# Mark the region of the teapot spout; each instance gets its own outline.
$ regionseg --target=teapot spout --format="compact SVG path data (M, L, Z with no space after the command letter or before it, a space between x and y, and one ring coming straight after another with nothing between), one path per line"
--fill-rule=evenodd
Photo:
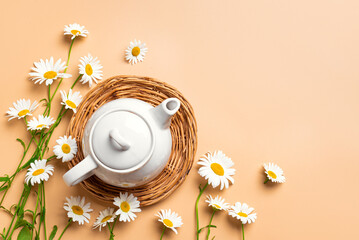
M165 100L161 103L161 104L150 110L152 111L152 115L157 123L159 124L161 128L167 128L170 126L171 122L171 117L177 112L180 107L180 103L179 99L175 98L169 98Z

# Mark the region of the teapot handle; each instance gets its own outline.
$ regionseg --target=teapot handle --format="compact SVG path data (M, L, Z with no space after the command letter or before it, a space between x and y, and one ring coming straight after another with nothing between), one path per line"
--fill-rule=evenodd
M98 167L90 155L89 155L79 163L69 170L63 175L63 178L65 182L68 186L73 186L83 181L89 177L93 175L93 170L97 168Z

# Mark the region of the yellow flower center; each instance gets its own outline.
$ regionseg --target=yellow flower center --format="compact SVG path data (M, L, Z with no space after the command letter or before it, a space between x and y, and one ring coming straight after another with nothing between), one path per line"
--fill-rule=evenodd
M168 219L164 219L163 222L164 223L166 227L170 228L174 226L173 225L172 221Z
M272 171L268 171L268 174L271 178L276 179L277 177L277 175Z
M224 174L224 170L222 166L220 164L216 163L212 163L210 167L211 167L212 171L216 174L220 176L223 176Z
M140 48L136 46L136 48L135 46L132 50L132 55L136 57L140 54Z
M83 211L84 212L82 208L79 206L76 205L72 206L72 208L73 213L74 213L78 215L83 215Z
M70 153L71 149L71 148L68 144L64 143L66 144L63 144L61 148L62 148L62 151L66 154Z
M43 169L39 169L35 170L32 174L33 176L37 176L43 173L44 173L45 170Z
M43 128L44 126L44 124L39 124L41 125L37 125L36 128Z
M85 67L85 71L87 75L91 76L93 73L93 69L91 65L89 64L88 63Z
M246 213L240 212L237 214L242 217L248 217L248 215Z
M57 76L57 72L53 71L47 71L44 75L43 74L44 78L48 79L52 79L56 77Z
M70 100L66 100L65 104L66 102L66 106L67 105L72 108L76 108L76 104L72 101Z
M120 207L123 212L128 212L130 210L130 206L128 202L125 201L121 203Z
M18 116L20 117L24 116L30 112L28 109L24 109L24 110L19 111Z
M81 32L77 30L71 30L71 33L76 36L77 34L81 34Z
M217 209L221 209L221 207L219 205L215 204L213 204L213 207Z
M106 222L112 218L112 215L109 215L105 217L101 220L101 223L105 223Z

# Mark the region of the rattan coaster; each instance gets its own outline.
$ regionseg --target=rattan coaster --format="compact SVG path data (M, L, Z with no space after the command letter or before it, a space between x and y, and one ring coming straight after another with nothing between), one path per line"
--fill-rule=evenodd
M129 192L135 195L141 203L141 206L147 206L155 203L167 197L182 184L192 167L197 147L197 125L193 110L189 103L178 90L166 83L147 77L132 76L120 75L103 81L89 91L83 99L81 104L78 106L77 113L73 115L66 134L75 137L78 144L78 151L76 157L67 165L71 168L85 158L84 157L81 144L84 128L87 122L95 111L104 104L110 101L121 98L135 98L149 103L154 106L156 106L166 99L172 97L178 98L181 102L181 106L178 112L173 116L170 128L172 135L172 152L169 160L165 168L158 177L145 185L133 188L123 188L110 185L104 182L95 176L89 178L81 183L86 190L99 199L109 202L113 202L113 198L119 195L120 192Z

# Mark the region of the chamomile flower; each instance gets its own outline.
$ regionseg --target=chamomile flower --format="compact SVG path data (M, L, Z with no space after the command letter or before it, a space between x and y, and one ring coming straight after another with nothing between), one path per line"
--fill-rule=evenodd
M125 193L120 193L120 197L115 197L114 200L114 205L118 206L120 208L116 211L115 215L119 215L119 221L129 222L135 219L136 217L136 212L141 212L141 211L140 207L139 209L140 203L135 196L132 194L129 195L126 191Z
M176 228L183 226L182 219L176 212L171 212L171 209L167 209L169 210L162 210L156 214L154 215L160 218L159 219L158 221L162 222L163 224L166 228L170 228L172 230L177 234L177 232Z
M235 173L235 169L231 168L234 164L230 158L225 155L222 151L216 151L213 153L208 153L200 158L198 164L203 166L199 169L198 173L207 180L209 185L210 183L214 189L215 188L220 185L220 189L227 188L229 187L229 180L233 185L234 181L232 177Z
M241 220L242 224L246 224L247 223L249 224L253 222L257 219L257 215L256 213L252 213L254 209L255 208L250 207L245 203L241 204L240 202L236 202L234 206L233 205L229 211L229 215L240 220Z
M27 171L25 178L25 182L29 184L29 182L30 182L32 186L36 183L41 183L41 181L46 181L50 178L48 177L53 174L54 168L52 165L46 165L47 161L46 159L41 159L43 160L35 160L33 164L32 162L30 165L30 167Z
M79 105L82 100L82 97L78 91L73 93L72 90L73 89L70 89L68 95L64 90L60 91L62 100L61 104L64 105L66 109L72 109L74 113L76 113L76 109L78 105Z
M92 86L93 80L96 84L99 80L101 80L103 75L101 70L103 67L98 59L91 56L91 54L88 54L88 56L81 57L80 60L81 64L77 66L79 66L79 73L83 75L80 81L83 85L84 84L88 82L90 87Z
M10 117L9 120L9 121L13 119L13 118L17 118L20 119L25 117L26 116L31 116L33 111L39 106L37 102L38 101L34 101L32 105L30 100L20 99L15 102L13 102L13 106L15 107L9 107L9 111L5 112L9 115L6 116Z
M61 62L60 58L55 64L52 56L49 61L47 58L45 61L41 58L39 62L34 62L35 67L32 67L33 72L28 73L31 77L30 79L34 81L37 83L41 84L45 81L46 85L50 85L58 78L70 78L72 74L62 73L60 72L66 69L65 62Z
M89 223L90 216L89 212L91 212L94 210L90 209L90 203L85 204L85 197L79 197L81 196L73 197L71 196L70 198L66 198L67 202L64 205L64 209L69 212L67 214L70 219L71 217L73 222L77 221L81 226L85 222Z
M48 116L39 115L37 120L34 116L34 118L28 122L28 130L41 130L45 128L49 128L55 121L52 117Z
M69 137L65 136L64 137L60 137L60 138L56 140L57 144L56 146L55 144L53 151L57 157L57 159L58 159L62 158L62 162L67 162L73 159L77 152L77 147L76 140L70 136Z
M267 179L265 182L265 183L269 180L276 183L284 183L286 179L285 178L283 174L284 174L283 170L277 165L273 163L267 163L269 164L264 164L265 172L267 175Z
M115 213L114 215L114 210L116 210L112 208L108 208L106 209L100 212L100 213L93 226L93 230L94 229L99 227L99 230L100 232L102 227L106 227L107 223L113 222L116 217Z
M73 24L65 25L64 31L64 35L69 35L73 36L70 38L73 39L78 36L87 37L86 33L87 34L89 33L85 28L85 27L80 25L76 23Z
M210 206L215 210L224 210L224 211L228 210L230 206L229 205L228 203L225 203L225 199L219 196L216 196L214 199L211 195L207 195L207 199L206 201L209 205Z
M128 63L135 64L138 62L142 62L143 61L148 49L147 48L145 43L141 43L141 41L134 40L133 42L130 42L130 46L126 49L126 60L130 62Z

